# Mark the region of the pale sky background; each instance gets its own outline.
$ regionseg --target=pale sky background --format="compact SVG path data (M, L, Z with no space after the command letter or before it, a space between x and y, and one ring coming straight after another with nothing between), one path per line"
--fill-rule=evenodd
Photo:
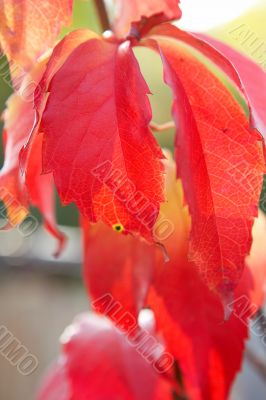
M195 30L197 31L210 29L228 22L234 19L244 13L249 9L261 3L266 2L266 0L181 0L181 7L183 14L181 21L179 21L177 25L181 28L189 30Z

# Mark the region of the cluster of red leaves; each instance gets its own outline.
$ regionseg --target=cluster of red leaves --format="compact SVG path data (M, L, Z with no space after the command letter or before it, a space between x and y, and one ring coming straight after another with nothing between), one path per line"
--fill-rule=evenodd
M174 383L173 372L158 377L147 362L133 351L111 322L102 317L83 317L71 327L71 334L64 339L62 357L41 391L40 399L129 399L170 399L173 391L194 400L226 400L235 376L241 365L245 340L248 334L246 325L234 313L227 315L227 306L234 298L245 296L261 305L265 275L266 254L260 253L257 242L265 226L253 224L257 213L265 166L264 154L266 83L265 73L253 62L225 45L204 35L185 32L168 23L181 16L178 0L115 1L116 9L112 33L100 36L88 30L73 31L57 44L51 53L45 51L53 44L60 27L70 19L72 2L67 0L45 1L38 7L30 0L0 0L0 43L10 62L19 64L23 69L19 90L9 101L4 115L5 129L5 162L0 174L0 183L16 202L6 202L10 224L14 225L22 221L30 205L37 206L43 215L46 227L59 241L59 252L64 244L64 236L56 228L53 207L53 186L54 182L63 205L74 202L80 210L84 235L85 266L84 275L90 298L96 299L109 293L136 321L141 310L148 307L152 310L155 323L153 333L174 357L183 382ZM152 115L148 97L149 89L142 75L133 50L135 46L147 47L157 52L162 59L165 81L173 93L173 117L176 123L175 162L165 156L153 136L150 127ZM232 94L214 73L214 65L227 76L249 105L250 121ZM155 226L162 216L172 224L173 230L160 244L156 243ZM34 95L25 97L30 82L36 82ZM169 259L166 264L161 247L166 249ZM16 212L17 204L23 205L23 212ZM12 71L13 79L17 81L18 73ZM253 229L253 247L249 259ZM141 375L143 384L135 384Z

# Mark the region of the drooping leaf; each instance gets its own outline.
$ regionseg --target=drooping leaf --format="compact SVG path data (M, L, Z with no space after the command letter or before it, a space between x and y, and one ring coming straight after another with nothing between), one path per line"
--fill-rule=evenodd
M146 297L153 274L154 266L154 247L141 240L130 236L118 235L103 224L91 224L83 217L82 224L83 231L84 263L84 278L90 299L94 300L109 293L118 301L123 305L123 309L129 312L136 317L145 304Z
M34 123L35 114L33 104L33 92L30 98L29 91L26 98L18 94L13 94L8 101L7 108L4 113L5 145L5 158L3 166L0 172L0 185L1 189L0 196L5 205L10 227L14 227L22 223L25 218L29 215L29 205L37 206L43 216L45 225L48 231L58 239L58 249L56 254L59 254L63 246L65 239L63 234L57 230L54 214L54 196L52 175L41 175L41 155L42 135L37 136L33 142L29 153L29 157L25 166L25 176L22 175L19 163L19 153L27 141ZM43 72L45 65L45 61L36 66L29 76L25 78L22 87L27 88L32 79L38 81Z
M257 215L259 198L261 192L265 168L262 143L260 135L249 128L249 124L242 109L228 89L210 72L206 66L175 41L154 35L160 47L165 73L165 80L172 89L174 96L173 113L177 128L175 147L175 154L178 176L182 179L186 198L192 218L192 227L190 239L190 259L198 268L204 280L209 287L219 293L223 299L229 298L241 277L243 271L245 258L249 253L252 241L251 232L254 219Z
M164 183L162 159L163 155L148 126L151 118L151 111L147 96L149 90L141 75L137 61L128 42L119 45L103 39L94 38L78 46L67 59L52 79L48 88L49 95L40 125L40 131L44 133L43 158L43 171L47 173L52 172L61 199L64 204L75 202L83 215L93 222L101 220L118 231L139 233L148 239L152 240L152 229L158 215L160 203L163 199L163 189Z
M265 114L266 92L266 73L261 67L251 60L231 47L211 37L204 34L185 32L172 25L166 24L156 27L150 31L148 35L159 35L164 36L181 41L193 47L209 58L215 64L224 71L224 72L236 85L244 95L248 103L250 110L250 117L251 127L256 128L266 140L266 119Z
M65 245L66 238L64 234L58 230L56 223L55 212L55 201L54 184L52 174L42 174L42 143L43 139L42 134L38 134L33 141L25 171L25 181L26 187L23 189L28 191L30 203L33 206L37 207L44 219L44 225L48 232L58 240L58 246L53 256L59 256L61 253Z
M128 342L126 337L107 318L94 314L84 314L76 318L72 325L65 330L61 340L63 345L62 356L58 362L44 382L38 396L38 400L50 400L54 398L62 400L85 400L89 399L100 400L104 399L115 400L119 399L136 400L171 400L171 384L157 373L142 355ZM145 323L142 328L152 333ZM64 389L59 392L58 387Z
M11 64L11 72L13 77L17 78L30 70L36 61L49 47L53 46L62 26L70 23L72 12L72 0L53 0L37 2L30 0L0 0L0 46Z
M184 391L188 394L188 398L195 400L228 400L228 394L235 377L241 366L244 348L244 341L247 336L247 327L233 314L229 321L224 321L224 312L218 297L204 284L194 266L187 261L185 248L181 248L179 252L169 251L170 260L168 264L159 263L153 286L150 291L147 304L155 312L158 328L162 333L167 345L167 349L175 357L180 368L183 379ZM174 234L171 248L174 249L174 244L177 238Z
M113 24L113 30L118 37L126 37L129 33L132 24L137 35L144 31L142 29L149 29L153 26L161 23L181 18L181 11L179 7L179 0L148 0L144 1L140 0L114 0L114 12L115 18Z

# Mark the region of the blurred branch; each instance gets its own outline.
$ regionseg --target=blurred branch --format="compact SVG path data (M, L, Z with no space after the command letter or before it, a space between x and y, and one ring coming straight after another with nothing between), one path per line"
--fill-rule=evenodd
M110 30L110 24L106 7L104 1L105 0L93 0L94 2L95 7L97 11L99 18L103 31Z
M150 128L155 131L158 132L160 132L168 129L173 128L175 127L175 123L172 121L167 122L162 124L159 124L153 121L151 121L150 124Z

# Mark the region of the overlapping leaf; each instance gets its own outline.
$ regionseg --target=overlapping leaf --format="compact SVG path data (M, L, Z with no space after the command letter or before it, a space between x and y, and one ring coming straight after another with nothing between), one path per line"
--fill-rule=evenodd
M53 173L59 194L64 204L75 202L82 214L92 221L101 220L118 231L139 233L148 239L152 240L152 229L158 215L160 203L163 199L164 176L161 160L163 156L148 127L151 117L151 111L147 96L149 90L140 72L138 64L128 42L121 45L98 38L80 44L71 54L52 79L48 88L49 96L40 124L40 131L44 133L43 158L43 172Z
M67 24L71 21L72 7L72 0L53 0L37 2L33 0L0 0L0 45L3 51L7 56L11 66L12 75L16 78L29 71L39 56L43 54L49 47L53 46L62 26Z

